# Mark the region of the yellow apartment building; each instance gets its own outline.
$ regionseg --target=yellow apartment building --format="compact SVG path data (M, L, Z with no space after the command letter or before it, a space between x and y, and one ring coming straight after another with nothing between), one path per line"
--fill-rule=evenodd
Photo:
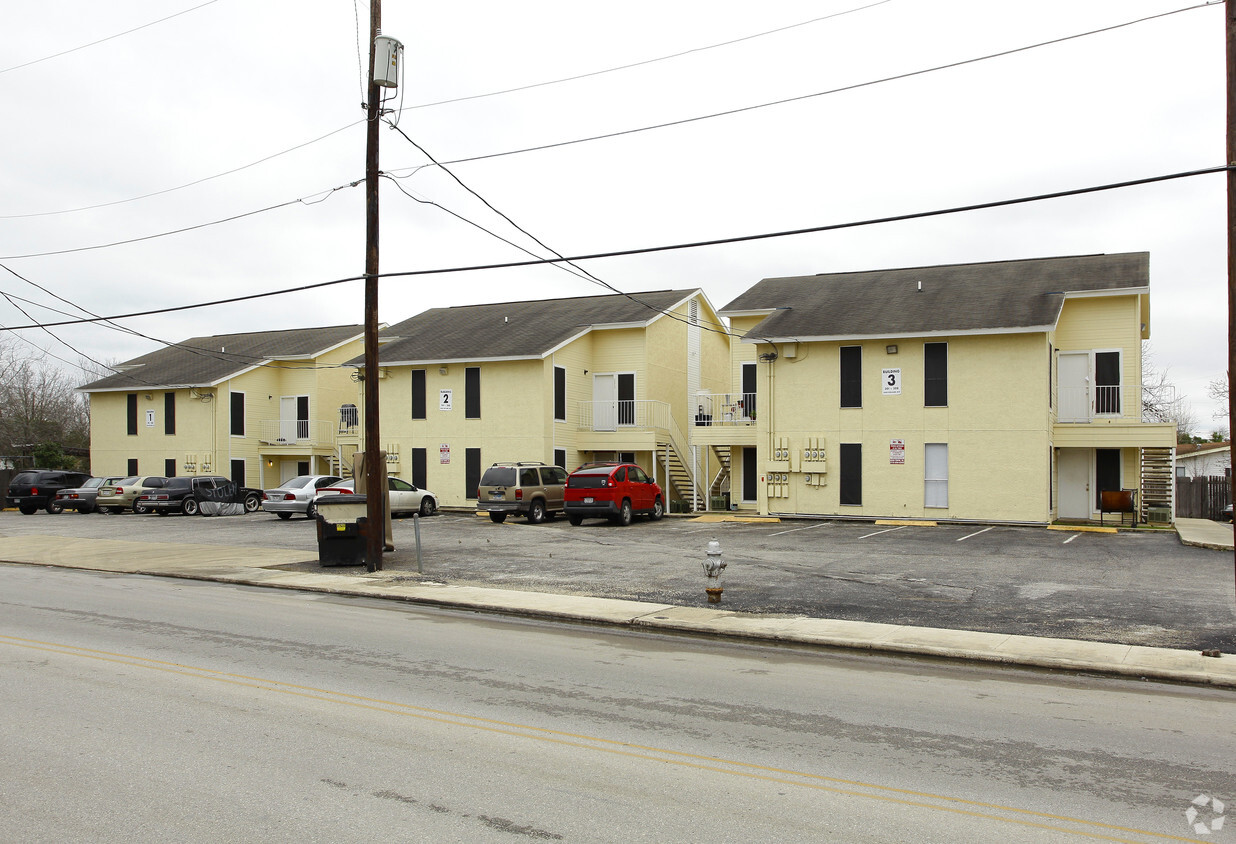
M390 327L379 337L379 406L382 447L388 454L388 471L436 494L444 506L465 506L474 500L482 469L497 461L539 461L572 469L586 461L625 460L638 463L665 487L672 507L686 508L706 497L708 484L689 438L697 393L721 391L728 383L729 338L702 290L694 289L434 308ZM363 423L344 448L360 448ZM363 356L350 362L363 367Z
M357 421L355 370L342 365L363 349L363 327L356 325L194 337L125 362L111 375L78 388L90 397L91 465L95 474L130 475L223 475L244 486L269 488L299 474L333 473L341 463L340 435L354 434Z
M1174 425L1142 417L1141 343L1150 336L1148 253L1123 253L764 279L722 309L745 351L731 353L731 383L721 397L700 396L712 409L704 437L733 449L732 500L765 513L807 516L967 520L1024 523L1100 519L1104 503L1133 507L1138 520L1171 521Z

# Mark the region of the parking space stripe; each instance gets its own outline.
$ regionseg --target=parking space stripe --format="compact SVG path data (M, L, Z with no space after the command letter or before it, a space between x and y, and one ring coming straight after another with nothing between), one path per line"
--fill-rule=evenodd
M822 522L820 523L814 524L803 527L789 529L769 534L769 536L778 536L794 532L828 526L829 523Z
M976 536L991 530L993 529L993 527L989 527L976 532L960 538L956 540L957 542L964 541L974 536Z
M899 527L891 528L884 530L878 531L868 534L859 537L859 539L863 539L884 533L897 531L905 529L909 525L904 525Z
M1081 534L1074 534L1064 541L1062 544L1067 544L1073 541L1078 538Z

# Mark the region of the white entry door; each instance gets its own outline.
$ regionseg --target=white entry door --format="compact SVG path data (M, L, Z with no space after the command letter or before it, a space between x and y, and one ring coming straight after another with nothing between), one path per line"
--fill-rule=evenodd
M592 430L597 431L616 431L618 423L618 383L617 374L594 374L593 385L593 423Z
M1090 352L1060 352L1057 362L1058 406L1057 419L1061 422L1089 422L1091 415L1090 380Z
M1058 517L1068 519L1087 519L1091 517L1090 500L1090 449L1063 448L1058 451L1057 466L1058 496Z

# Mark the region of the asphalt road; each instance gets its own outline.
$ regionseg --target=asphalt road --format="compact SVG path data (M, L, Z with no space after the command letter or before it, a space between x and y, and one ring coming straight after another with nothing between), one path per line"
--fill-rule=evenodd
M426 609L403 604L188 581L4 565L0 623L0 791L0 828L15 841L513 841L1029 841L1195 839L1184 814L1198 795L1235 799L1230 692L1071 676L748 646Z
M626 528L591 521L574 528L561 519L535 527L513 519L500 526L470 514L446 513L421 521L423 575L417 575L413 522L404 518L394 523L397 550L384 558L389 576L516 589L694 605L706 604L702 564L709 539L719 540L726 563L722 606L736 611L818 617L1192 649L1216 648L1236 653L1236 605L1232 554L1181 545L1173 532L1138 531L1103 534L1004 526L891 527L859 522L704 523L671 516L657 523L641 520ZM299 518L284 522L265 514L222 518L21 514L0 513L0 534L38 533L303 549L308 562L291 568L348 574L356 569L319 567L314 523Z

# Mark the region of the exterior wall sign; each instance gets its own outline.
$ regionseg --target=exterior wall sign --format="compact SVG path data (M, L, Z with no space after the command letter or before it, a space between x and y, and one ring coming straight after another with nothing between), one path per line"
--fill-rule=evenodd
M449 411L453 410L453 389L442 389L440 392L440 396L439 409L443 411Z
M890 465L904 465L905 461L905 444L903 439L894 439L890 441Z
M892 368L890 369L882 369L882 391L883 395L901 395L901 368Z
M450 464L450 447L449 443L440 443L440 464Z
M145 421L146 427L152 428L155 427L155 410L151 409L146 410Z

